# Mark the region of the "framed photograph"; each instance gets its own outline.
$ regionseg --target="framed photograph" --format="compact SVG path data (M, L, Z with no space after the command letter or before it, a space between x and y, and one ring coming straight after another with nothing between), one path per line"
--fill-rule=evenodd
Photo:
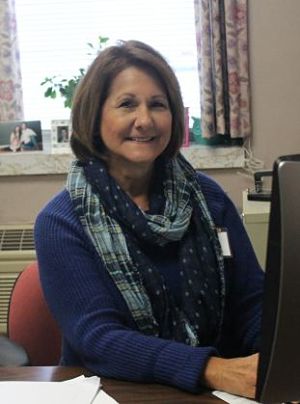
M51 123L52 145L52 149L54 153L57 152L66 152L70 151L70 146L69 142L71 134L71 130L70 121L68 120L52 120Z
M41 121L8 121L4 122L0 122L0 152L10 152L8 153L42 151L43 147L41 124Z

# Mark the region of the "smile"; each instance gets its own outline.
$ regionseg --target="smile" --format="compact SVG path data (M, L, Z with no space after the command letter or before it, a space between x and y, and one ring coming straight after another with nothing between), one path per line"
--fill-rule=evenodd
M132 137L127 139L130 141L132 141L140 143L146 142L150 142L150 141L154 140L154 137Z

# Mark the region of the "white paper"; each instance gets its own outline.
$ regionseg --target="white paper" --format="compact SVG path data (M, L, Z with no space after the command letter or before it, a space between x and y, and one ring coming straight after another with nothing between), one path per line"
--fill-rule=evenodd
M230 394L225 392L219 391L213 391L212 394L216 396L226 402L232 404L259 404L257 401L249 399L243 397Z
M98 391L97 395L92 403L93 404L117 404L119 403L101 389L102 390ZM82 375L78 377L77 378L68 380L63 382L63 383L67 383L69 384L78 380L86 379L86 382L93 383L97 384L98 387L101 386L101 382L99 377L95 376L92 376L88 378Z
M93 399L93 403L94 404L113 404L118 403L100 389L100 378L96 376L86 377L82 375L76 378L62 382L43 382L11 381L0 381L0 391L1 403L10 404L67 404L90 404ZM98 393L94 400L96 393Z
M110 396L102 390L100 390L95 399L93 402L93 404L118 404L118 402L116 401Z

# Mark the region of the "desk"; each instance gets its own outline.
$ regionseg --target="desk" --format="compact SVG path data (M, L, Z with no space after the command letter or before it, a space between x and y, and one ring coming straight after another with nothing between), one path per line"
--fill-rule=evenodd
M129 404L133 403L138 404L148 403L165 404L174 404L181 403L188 404L193 403L202 404L220 404L225 402L207 393L196 395L187 393L175 388L157 384L147 384L119 381L100 377L105 392L111 396L121 404ZM0 381L18 380L27 381L59 381L76 377L82 374L88 376L92 375L88 371L83 368L77 367L29 367L0 367Z

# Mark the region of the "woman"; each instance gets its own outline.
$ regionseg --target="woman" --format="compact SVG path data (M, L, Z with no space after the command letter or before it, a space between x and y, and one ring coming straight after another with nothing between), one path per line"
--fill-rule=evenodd
M10 150L14 152L16 152L20 150L20 144L21 132L21 128L18 124L13 130L10 135Z
M129 380L164 383L195 392L206 386L252 397L255 389L260 312L263 275L238 215L231 201L215 182L194 170L179 153L184 133L184 109L177 79L166 61L154 49L138 41L130 41L105 49L93 62L78 88L73 102L71 146L77 158L70 169L66 188L51 201L38 216L36 224L36 244L42 283L46 298L64 336L61 364L70 365L81 364L99 375ZM215 229L227 227L233 258L223 258Z

